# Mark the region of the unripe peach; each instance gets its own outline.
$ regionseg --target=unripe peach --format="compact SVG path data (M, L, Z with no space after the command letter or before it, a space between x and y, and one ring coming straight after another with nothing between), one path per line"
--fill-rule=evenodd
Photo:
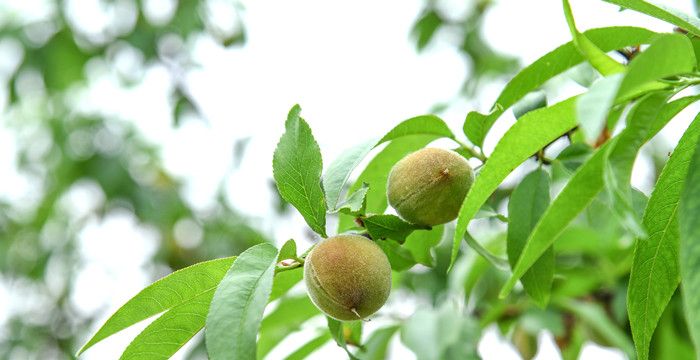
M337 235L320 242L307 257L304 266L304 278L309 296L315 305L326 314L336 319L346 321L362 319L371 315L383 306L389 295L391 288L391 268L387 257L378 245L365 237L357 235Z
M435 148L425 148L408 155L394 165L389 175L387 186L387 195L389 203L403 219L417 225L432 226L442 224L454 220L457 216L462 203L469 189L474 181L474 173L466 159L453 151Z

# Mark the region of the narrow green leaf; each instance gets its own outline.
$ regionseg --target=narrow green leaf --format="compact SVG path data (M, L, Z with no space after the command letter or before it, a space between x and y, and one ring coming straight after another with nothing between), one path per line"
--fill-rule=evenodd
M547 209L531 234L510 279L506 282L499 296L504 297L510 292L517 281L529 268L553 243L570 222L588 205L603 188L603 170L606 151L613 142L614 138L599 149L580 167ZM700 99L700 96L689 96L674 101L665 105L658 116L651 125L647 134L646 142L659 132L673 117L690 104Z
M337 212L341 206L341 193L352 172L367 155L372 149L381 144L407 136L414 135L432 135L436 138L444 137L454 139L454 135L444 121L440 118L434 115L424 115L411 118L406 120L397 125L384 136L380 140L374 139L369 140L357 145L346 151L337 159L331 164L323 176L323 184L327 199L329 212Z
M372 215L362 219L365 226L370 236L375 240L392 239L396 241L400 244L403 244L408 236L415 230L423 228L409 223L394 215L383 214L381 215Z
M319 310L315 307L306 294L301 295L303 296L292 297L281 300L278 306L262 320L260 328L257 346L257 358L262 359L288 335L299 330L302 324L311 318L320 314Z
M671 97L669 92L658 92L649 94L639 101L629 114L626 129L616 139L614 146L610 147L604 158L604 167L603 176L606 189L612 205L613 212L620 220L622 225L633 234L638 237L646 237L646 232L642 224L634 203L632 189L630 184L633 166L638 153L641 147L647 140L650 127L654 120L658 117L666 102Z
M550 203L550 183L549 176L546 171L540 168L527 175L515 189L511 195L508 205L509 222L507 236L507 247L508 259L511 266L515 266L518 259L532 230ZM551 246L525 274L521 280L526 292L540 307L545 307L549 299L554 272L554 253Z
M700 229L700 146L696 146L690 164L680 202L678 215L680 231L680 270L684 308L689 331L695 347L696 356L700 356Z
M587 142L592 143L599 137L606 123L606 119L611 108L614 103L620 85L623 79L623 74L615 74L610 76L603 78L593 83L588 92L581 95L576 107L576 115L581 130L585 137Z
M383 360L388 358L387 353L389 343L396 332L399 330L400 326L390 326L378 329L373 332L364 344L364 350L360 353L362 360Z
M584 35L579 32L576 28L570 5L568 0L562 0L566 20L573 39L573 42L579 52L587 59L590 64L604 76L608 76L614 74L622 72L625 70L624 66L614 60L599 48Z
M323 237L327 237L325 228L326 222L326 206L324 194L321 184L322 160L320 149L313 136L310 128L300 115L301 108L296 104L290 111L285 126L286 130L276 147L273 158L273 175L282 198L292 204L302 215L311 229Z
M331 338L331 333L325 332L320 335L312 339L303 345L285 358L285 360L302 360L307 358L311 354L327 343Z
M514 104L512 110L515 118L518 119L527 113L534 110L546 107L547 105L547 101L546 94L542 91L535 91L528 94L521 99L521 100Z
M507 84L493 105L491 113L483 114L476 112L470 112L464 123L464 132L472 143L481 147L488 132L497 119L508 109L527 94L537 89L547 81L580 63L584 61L583 57L577 50L573 42L569 42L550 52L522 70ZM609 27L607 28L593 29L583 33L590 41L603 51L607 52L626 47L648 43L655 33L642 28L630 27Z
M121 360L139 360L168 359L172 356L185 344L204 327L206 317L215 289L211 289L172 308L146 327L129 345L120 357Z
M366 211L372 213L383 213L387 206L386 190L388 175L392 166L402 158L408 154L424 147L438 137L434 135L410 135L392 141L370 161L353 185L348 189L351 193L360 189L363 183L367 183L370 187L366 195ZM354 217L341 213L339 219L338 232L344 232L354 226Z
M644 213L643 224L650 236L645 239L640 239L635 243L634 258L628 288L627 301L629 320L639 359L644 360L648 358L650 344L654 331L661 316L680 282L679 263L679 233L677 212L684 181L686 177L690 160L700 137L700 120L696 118L681 139L660 175Z
M604 0L604 1L651 16L675 25L697 36L700 36L700 19L664 5L660 4L654 4L650 2L641 0Z
M415 24L412 30L412 34L416 39L416 47L419 52L426 47L442 24L442 20L438 13L432 10L424 13Z
M680 34L664 34L655 37L648 48L637 56L630 62L628 71L619 87L618 98L627 98L636 94L642 89L663 85L654 81L672 76L691 72L696 65L696 61L693 47L688 37Z
M416 230L407 237L403 247L411 253L414 260L418 263L431 267L435 265L434 257L431 252L431 249L439 244L444 232L444 225L434 226L431 230Z
M214 295L206 321L205 339L208 354L211 359L254 359L256 355L256 338L265 307L268 301L272 288L277 249L269 244L259 244L248 249L239 256L219 284Z
M175 272L157 281L145 288L116 311L84 346L78 351L77 355L81 354L90 347L104 339L120 331L152 316L161 313L186 302L216 288L228 269L234 261L235 256L199 263Z
M458 215L451 256L450 267L454 262L457 256L460 244L470 221L492 193L507 176L519 165L542 148L576 126L575 113L575 105L578 98L574 97L548 107L530 112L517 121L504 135L483 167L469 191Z

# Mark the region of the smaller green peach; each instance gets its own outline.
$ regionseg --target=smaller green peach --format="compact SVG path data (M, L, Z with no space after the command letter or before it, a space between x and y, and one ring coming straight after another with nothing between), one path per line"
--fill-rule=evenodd
M387 195L389 203L403 219L417 225L432 226L442 224L454 220L457 216L463 201L474 180L474 172L464 157L450 150L434 148L425 148L408 155L395 164L390 173L387 184Z

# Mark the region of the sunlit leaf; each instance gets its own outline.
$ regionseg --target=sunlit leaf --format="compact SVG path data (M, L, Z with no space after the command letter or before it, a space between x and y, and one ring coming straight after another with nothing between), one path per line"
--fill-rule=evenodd
M286 130L276 147L273 158L273 173L280 195L300 212L310 227L321 236L327 237L325 228L326 220L326 209L324 193L321 187L322 160L320 150L307 123L300 116L301 108L297 105L290 110L285 126Z
M542 148L576 126L575 114L575 103L578 98L574 97L548 107L530 112L517 121L503 136L481 170L465 199L459 212L454 238L450 264L453 264L457 256L460 244L470 221L492 193L514 169Z
M642 0L604 0L604 1L621 6L622 7L643 13L675 25L696 35L696 36L700 36L700 19L682 12L659 3L660 2L654 3Z
M643 223L650 237L637 240L635 245L633 265L630 274L627 301L630 325L639 359L644 360L648 358L649 346L658 321L680 282L679 263L679 229L677 213L684 180L688 172L689 163L700 136L700 120L696 119L686 132L661 172L644 214Z
M687 176L684 183L684 189L681 195L678 216L680 232L680 271L685 314L691 338L695 346L696 356L700 356L700 146L696 146L688 170Z
M556 239L566 227L595 197L604 188L603 173L606 151L614 141L613 139L600 148L580 167L547 209L531 234L521 256L513 270L513 274L501 291L500 296L505 297L510 292L517 281ZM686 107L700 98L699 96L688 96L669 103L664 106L659 115L650 126L646 137L647 141L655 135L677 114Z
M175 272L157 281L145 288L114 313L97 332L79 351L78 355L102 340L126 328L152 316L168 310L215 289L236 257L230 257L199 263Z
M498 118L509 108L527 94L537 89L550 79L585 60L577 50L573 43L569 42L550 52L523 69L505 87L494 104L489 114L483 114L476 112L470 112L464 123L464 132L472 143L478 146L482 146L487 133ZM620 49L625 47L648 43L655 33L645 29L633 27L609 27L607 28L594 29L584 32L587 38L604 52Z
M518 259L532 230L550 203L550 186L549 175L542 169L538 169L527 175L515 189L511 195L508 206L509 221L508 225L507 246L508 260L511 266L515 266ZM551 246L525 274L521 280L526 292L539 306L545 307L549 299L554 272L554 253Z
M262 244L249 248L238 257L219 284L214 295L206 321L205 339L208 354L211 359L254 359L256 355L256 339L261 320L272 289L277 250L271 244Z

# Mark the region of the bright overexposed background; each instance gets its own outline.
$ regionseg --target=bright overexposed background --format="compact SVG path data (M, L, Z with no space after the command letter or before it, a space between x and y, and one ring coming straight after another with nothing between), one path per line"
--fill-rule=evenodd
M419 55L408 35L424 4L421 0L370 1L266 0L242 2L248 38L244 47L224 48L205 36L183 45L192 47L198 67L183 74L203 118L194 117L173 129L170 99L166 96L174 85L162 64L146 67L142 83L130 88L123 88L114 70L104 63L90 64L88 71L89 86L75 100L82 111L115 116L136 126L148 141L159 146L166 169L184 182L186 198L194 207L204 209L213 202L219 186L223 181L226 198L237 210L252 217L257 227L280 242L290 238L307 239L305 224L299 214L285 219L271 218L275 199L270 185L272 152L282 132L287 110L299 103L328 164L345 149L369 137L381 134L400 121L429 111L433 105L453 99L468 76L467 67L448 33L432 43ZM156 249L159 240L152 230L142 227L132 214L125 212L90 221L82 231L78 245L83 262L71 299L77 309L89 315L97 312L104 319L151 280L141 267ZM558 0L499 0L485 17L485 38L497 51L517 57L522 66L570 39ZM672 26L600 1L572 0L579 29L615 25L637 25L668 32ZM16 171L14 155L19 141L0 123L0 198L19 203L31 198L35 187ZM468 110L488 110L505 83L496 80L484 86L474 99L455 99L441 115L456 133L461 133L461 125ZM114 359L144 324L103 341L85 354L85 359ZM518 355L493 328L484 337L479 348L484 359L518 359ZM100 0L73 0L74 21L86 27L100 27ZM41 0L5 0L0 3L0 11L19 16L40 18L46 10ZM0 320L27 301L21 290L0 282ZM87 186L74 193L66 206L68 211L87 212L99 202L100 192ZM671 149L696 109L689 109L661 134L660 145ZM623 353L589 344L583 350L582 359L622 359ZM290 337L269 355L274 360L315 335L308 331ZM647 193L652 189L648 163L640 161L635 168L634 184ZM514 119L510 111L498 122L486 143L487 153ZM550 359L559 357L550 335L543 334L538 359ZM237 169L231 170L234 143L249 138L245 156ZM312 356L317 359L342 358L344 353L331 342ZM445 14L461 15L468 7L463 0L441 1ZM412 353L400 345L397 336L392 344L393 359L411 359ZM409 316L417 304L393 298L389 304ZM664 4L689 12L693 11L690 0L664 0ZM171 0L150 0L154 13L172 8ZM117 65L127 68L139 59L125 54ZM220 22L235 25L237 18L222 11ZM570 84L567 90L574 93L583 89ZM320 318L308 327L323 323Z

